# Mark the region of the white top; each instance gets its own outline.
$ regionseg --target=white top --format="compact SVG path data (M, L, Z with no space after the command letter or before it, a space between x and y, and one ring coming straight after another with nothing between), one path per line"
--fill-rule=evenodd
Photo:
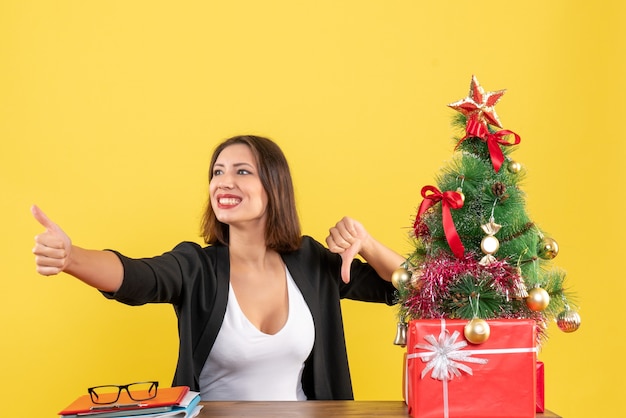
M231 285L224 320L213 347L200 375L200 391L202 400L264 400L268 401L307 400L300 383L304 364L312 349L315 335L313 319L304 298L286 268L289 308L287 321L280 331L272 335L263 333L250 322L241 309Z

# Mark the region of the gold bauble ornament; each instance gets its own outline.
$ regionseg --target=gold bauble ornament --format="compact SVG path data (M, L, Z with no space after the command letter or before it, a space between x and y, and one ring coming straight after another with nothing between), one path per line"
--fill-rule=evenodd
M535 287L528 292L528 296L526 299L526 303L529 308L534 311L542 311L547 308L550 302L550 296L546 290L540 287Z
M556 257L558 253L559 249L558 244L553 238L547 237L542 237L541 241L538 244L537 250L539 257L545 260L550 260Z
M556 321L557 325L561 331L568 333L574 332L580 327L581 323L581 318L579 314L575 311L571 310L567 307L564 311L558 314Z
M413 275L409 283L409 284L415 291L419 292L422 288L424 285L424 281L423 281L419 271L418 272L418 273Z
M515 174L519 173L520 172L522 167L520 163L512 160L510 160L507 165L507 169L510 173Z
M392 274L391 281L393 285L396 289L400 289L400 287L404 287L411 279L411 275L407 269L403 267L398 267Z
M456 190L456 191L460 196L463 203L465 202L465 196L463 192L462 193L462 188L460 187L459 186Z
M478 318L474 318L466 324L464 328L464 335L467 340L471 343L475 344L479 344L483 343L489 339L490 333L490 327L488 323L484 319Z

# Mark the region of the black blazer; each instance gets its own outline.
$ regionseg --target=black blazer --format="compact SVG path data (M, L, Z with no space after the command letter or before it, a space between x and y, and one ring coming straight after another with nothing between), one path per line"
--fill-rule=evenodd
M214 343L222 323L227 306L229 283L229 262L228 247L221 245L202 247L195 243L183 242L169 252L153 258L131 259L116 252L124 267L124 281L116 293L103 293L106 297L131 305L141 305L147 303L172 303L178 317L179 339L179 357L172 385L187 385L194 391L199 391L199 376ZM304 236L300 247L297 251L281 254L282 258L301 292L311 312L315 326L315 342L311 353L305 364L302 379L303 389L309 400L353 399L353 395L346 349L340 302L342 298L392 305L395 301L395 290L391 283L381 279L371 266L357 259L352 262L350 284L345 284L341 279L341 258L310 237Z

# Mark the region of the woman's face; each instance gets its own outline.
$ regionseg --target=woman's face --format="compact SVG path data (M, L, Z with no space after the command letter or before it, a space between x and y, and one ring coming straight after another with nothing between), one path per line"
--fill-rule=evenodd
M221 222L233 226L241 226L259 224L264 228L266 217L266 210L268 202L267 194L262 185L256 160L250 148L244 144L234 144L227 147L219 154L213 167L213 172L209 187L211 204L216 217Z

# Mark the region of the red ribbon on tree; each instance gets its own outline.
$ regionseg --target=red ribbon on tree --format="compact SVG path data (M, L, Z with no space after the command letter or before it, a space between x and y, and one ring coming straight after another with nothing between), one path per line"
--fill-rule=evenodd
M463 141L469 137L477 137L488 143L487 144L493 166L496 172L499 171L504 161L504 155L499 145L508 146L516 145L520 143L521 139L519 135L509 130L501 130L494 133L490 133L485 123L480 121L476 118L470 117L466 125L466 136L459 141L455 148L456 149ZM508 141L504 138L509 135L514 135L515 139L513 143Z
M492 133L487 134L485 139L487 143L491 158L492 164L496 172L500 171L501 166L504 161L504 155L502 150L499 145L508 146L516 145L520 143L521 139L519 135L509 130L502 130ZM516 141L510 142L503 138L509 135L514 135Z
M456 147L458 147L466 138L471 137L477 137L483 139L489 132L485 123L481 121L474 117L470 117L467 122L466 127L466 136L460 140Z
M420 205L414 224L414 230L417 231L421 218L426 211L436 203L441 201L442 209L442 221L445 235L448 243L454 255L458 258L462 258L464 254L464 248L454 224L451 213L451 209L458 209L463 207L463 200L461 194L455 191L447 191L442 193L434 186L424 186L421 191L421 194L424 199Z

